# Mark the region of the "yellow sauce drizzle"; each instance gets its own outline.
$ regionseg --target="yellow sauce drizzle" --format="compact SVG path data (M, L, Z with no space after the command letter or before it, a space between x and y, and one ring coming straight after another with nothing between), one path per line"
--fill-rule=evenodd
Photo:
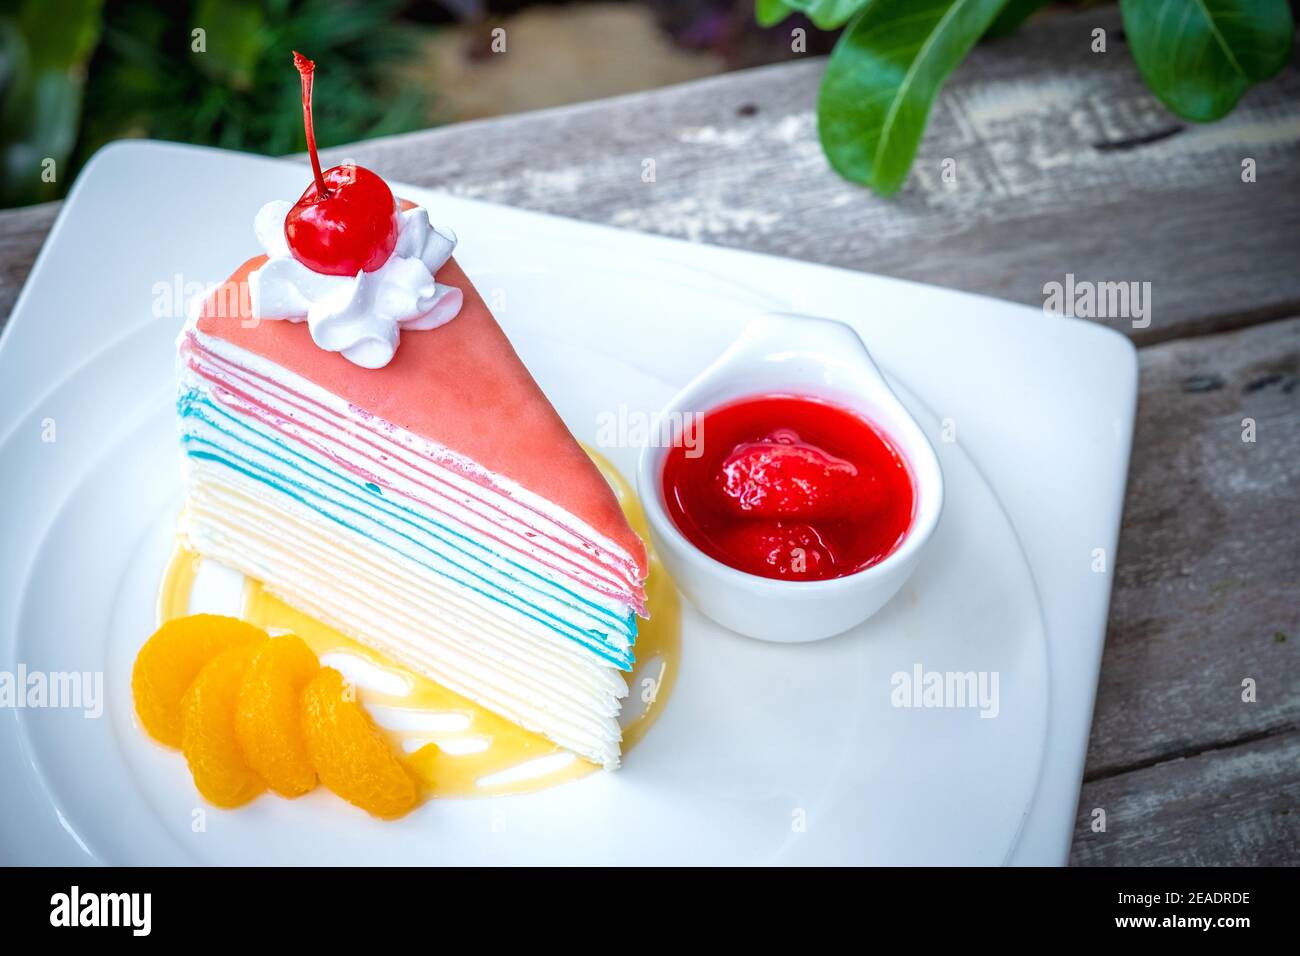
M419 729L385 729L395 748L432 797L502 795L537 791L588 775L599 768L535 733L529 732L286 604L263 589L259 582L246 578L242 619L273 632L292 632L302 637L320 657L348 655L383 673L389 683L407 688L406 693L386 693L360 685L358 695L382 724L386 718L410 716ZM661 713L675 683L680 657L680 605L676 589L652 551L646 585L649 620L639 622L633 672L625 675L630 691L624 703L623 758ZM187 614L200 558L182 545L176 549L163 576L158 603L159 623ZM613 489L631 526L644 540L649 541L645 516L633 490L605 458L586 449Z

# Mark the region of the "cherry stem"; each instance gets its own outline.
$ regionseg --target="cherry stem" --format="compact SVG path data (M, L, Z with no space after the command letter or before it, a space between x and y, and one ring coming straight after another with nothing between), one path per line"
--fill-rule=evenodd
M327 198L329 193L324 180L315 142L312 114L312 93L314 73L314 62L294 50L293 55L295 67L300 74L301 82L303 111L307 145L320 198Z

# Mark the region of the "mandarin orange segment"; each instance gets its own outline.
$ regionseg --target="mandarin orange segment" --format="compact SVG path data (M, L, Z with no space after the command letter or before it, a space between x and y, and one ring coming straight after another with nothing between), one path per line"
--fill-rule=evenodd
M388 819L401 816L413 809L419 799L416 784L368 713L355 701L346 698L343 676L334 668L323 668L305 687L302 698L303 729L309 754L321 781L336 794L375 816Z
M248 802L265 789L265 783L248 764L239 745L235 728L238 693L244 676L264 641L233 647L216 656L204 666L182 699L183 724L181 746L199 792L210 802L219 807L232 808Z
M302 727L301 695L304 687L321 670L317 657L302 639L293 634L273 638L259 646L239 688L235 727L238 741L249 766L278 794L292 799L315 788L317 777L308 753Z
M133 669L132 690L137 713L146 731L159 742L175 747L181 746L182 730L182 698L206 663L227 649L266 640L267 636L261 629L235 618L206 614L176 618L163 624L139 650Z

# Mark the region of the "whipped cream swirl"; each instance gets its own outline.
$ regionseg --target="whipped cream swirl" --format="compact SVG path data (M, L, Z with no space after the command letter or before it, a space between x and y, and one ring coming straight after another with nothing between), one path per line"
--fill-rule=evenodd
M285 233L285 219L293 204L280 200L265 204L255 218L255 232L269 260L248 277L253 318L307 322L314 343L324 350L338 352L358 366L375 369L388 365L397 350L401 330L429 330L447 323L458 314L464 299L460 289L435 282L436 271L449 259L457 242L453 233L436 231L422 206L395 213L399 218L399 235L392 256L374 272L359 271L355 277L321 274L308 268L291 254Z

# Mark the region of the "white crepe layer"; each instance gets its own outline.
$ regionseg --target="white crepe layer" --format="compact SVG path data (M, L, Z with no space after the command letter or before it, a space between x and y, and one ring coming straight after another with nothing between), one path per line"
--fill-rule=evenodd
M473 474L454 453L382 423L294 374L216 339L200 335L192 327L182 336L179 409L186 460L187 515L184 531L193 549L259 580L277 597L450 689L608 769L619 765L619 719L635 637L635 609L643 599L631 559L569 514L493 476Z
M564 509L438 444L368 414L313 383L262 358L192 329L181 337L180 373L182 390L197 389L262 431L277 434L322 455L335 469L374 477L378 484L396 489L400 495L500 542L502 551L524 556L531 569L591 590L591 598L609 608L629 606L644 612L644 593L638 565L624 550Z
M269 592L313 617L478 704L611 770L618 766L621 735L617 718L627 686L620 672L591 655L575 652L575 646L531 631L454 588L432 585L427 572L359 535L321 520L314 512L219 464L191 459L188 478L189 504L183 531L193 549L261 581Z

